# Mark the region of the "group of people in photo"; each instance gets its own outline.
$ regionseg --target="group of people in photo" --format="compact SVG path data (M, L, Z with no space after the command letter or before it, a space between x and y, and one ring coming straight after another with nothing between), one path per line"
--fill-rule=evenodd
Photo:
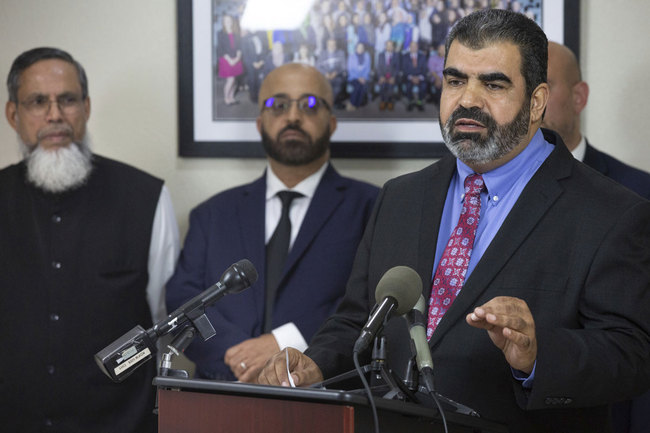
M334 108L354 111L368 104L377 104L379 111L392 110L400 101L407 111L424 111L427 103L439 105L444 59L444 41L451 27L461 18L478 9L492 8L507 9L526 14L534 20L539 20L541 7L539 2L479 0L323 0L315 2L301 27L295 30L270 29L252 30L241 26L240 21L245 5L241 2L218 2L220 7L214 16L216 64L217 74L223 86L223 100L227 106L239 103L234 93L247 93L252 102L257 103L260 83L270 71L285 63L298 62L314 66L327 77L334 90Z

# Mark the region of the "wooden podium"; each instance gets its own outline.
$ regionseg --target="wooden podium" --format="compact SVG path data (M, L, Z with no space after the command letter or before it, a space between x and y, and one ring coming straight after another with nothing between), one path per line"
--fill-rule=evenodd
M325 389L295 388L255 385L232 382L156 377L152 383L158 388L159 433L213 433L217 432L238 433L303 433L362 433L374 431L372 414L366 396L361 393ZM444 432L443 425L437 410L406 402L375 398L381 433L397 432L419 433ZM472 416L456 413L445 413L449 432L470 433L504 433L508 431L504 426Z

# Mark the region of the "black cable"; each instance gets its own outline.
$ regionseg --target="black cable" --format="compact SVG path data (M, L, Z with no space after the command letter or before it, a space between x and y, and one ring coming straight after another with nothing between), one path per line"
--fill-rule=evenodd
M374 429L375 433L379 433L379 423L378 418L377 411L371 389L367 381L359 363L358 352L354 350L353 355L353 359L355 367L364 387L371 409L373 417L374 425Z
M424 382L426 386L425 387L436 405L439 411L442 421L445 433L448 433L448 428L446 419L444 411L438 399L435 391L432 385L433 381L432 375L430 378L425 378Z

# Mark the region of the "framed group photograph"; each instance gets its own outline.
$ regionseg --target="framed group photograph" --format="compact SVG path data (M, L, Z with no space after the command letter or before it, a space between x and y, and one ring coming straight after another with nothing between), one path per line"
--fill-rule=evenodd
M276 67L289 62L300 62L314 66L326 76L332 86L334 97L333 113L339 121L331 143L332 156L348 158L438 158L446 152L438 124L441 76L444 59L444 40L449 30L460 18L480 8L503 8L525 14L540 25L550 40L565 44L579 54L579 0L205 0L177 0L178 22L179 112L179 155L186 157L265 157L255 122L259 112L259 87L265 76Z

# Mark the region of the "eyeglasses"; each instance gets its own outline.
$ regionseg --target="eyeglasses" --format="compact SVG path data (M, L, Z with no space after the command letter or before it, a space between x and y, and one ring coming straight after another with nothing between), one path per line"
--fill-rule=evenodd
M331 111L329 104L322 98L312 95L304 95L294 100L285 96L273 96L265 100L262 110L269 109L273 115L278 116L285 114L289 111L293 102L297 102L297 108L303 113L309 116L313 116L317 114L320 108L323 107L329 111Z
M45 116L50 111L52 102L56 102L58 108L63 114L70 115L78 113L82 104L82 99L80 96L73 94L63 94L56 97L55 101L44 95L37 95L27 100L20 102L27 112L33 116L40 117Z

